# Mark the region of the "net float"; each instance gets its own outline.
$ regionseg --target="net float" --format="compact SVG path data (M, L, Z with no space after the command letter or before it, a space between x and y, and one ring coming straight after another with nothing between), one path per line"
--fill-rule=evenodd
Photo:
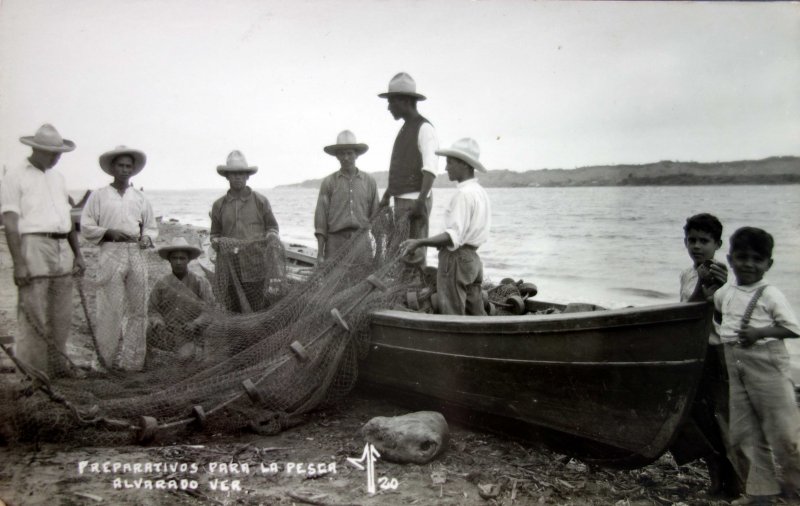
M141 444L146 444L152 441L156 436L158 429L158 425L157 421L154 417L146 416L141 416L139 420L139 430L137 436L137 441Z
M420 309L419 298L416 291L408 291L406 294L406 305L412 310L416 311Z
M521 282L518 287L521 295L526 298L529 297L534 297L538 292L538 288L534 283L526 282Z
M290 348L294 353L299 361L303 362L307 361L309 357L307 352L304 346L298 341L294 341L290 344ZM335 309L332 311L336 311Z
M330 312L334 319L336 323L346 331L350 333L350 328L337 308L333 308Z
M242 386L250 399L254 403L259 405L263 404L263 399L253 383L250 379L247 379L242 382Z
M381 291L385 291L387 290L387 286L378 278L374 275L369 275L366 279L372 286Z
M194 418L195 423L197 427L201 428L205 427L207 417L205 411L201 405L195 405L192 409L192 415Z

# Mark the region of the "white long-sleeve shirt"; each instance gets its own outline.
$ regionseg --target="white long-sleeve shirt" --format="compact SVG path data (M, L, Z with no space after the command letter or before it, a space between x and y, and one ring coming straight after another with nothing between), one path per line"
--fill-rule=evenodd
M122 231L135 237L148 236L154 240L158 235L158 228L151 205L142 192L132 187L127 188L122 195L113 187L109 185L92 192L83 209L80 230L84 238L92 243L99 244L108 229L114 229Z
M450 237L453 243L448 249L453 251L464 245L478 247L487 241L489 236L491 223L491 208L488 195L477 179L472 178L457 184L457 193L453 196L445 213L445 231Z

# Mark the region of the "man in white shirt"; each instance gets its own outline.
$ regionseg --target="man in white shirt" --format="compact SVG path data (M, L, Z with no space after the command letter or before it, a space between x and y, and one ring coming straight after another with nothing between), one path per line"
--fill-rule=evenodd
M66 346L71 324L73 275L83 274L84 264L70 215L69 197L66 190L63 175L53 170L62 153L71 151L76 147L73 142L62 138L53 125L45 124L34 135L20 138L21 143L32 147L32 153L26 163L8 172L0 186L0 200L8 246L14 265L14 280L18 288L18 319L20 338L16 345L16 357L23 363L51 376L72 375L68 366L70 362L66 354Z
M416 83L407 73L401 72L393 77L389 84L387 92L378 95L388 100L388 109L395 120L403 119L404 123L396 137L390 161L388 186L380 202L381 207L389 206L390 197L394 197L394 211L395 219L410 219L409 238L423 238L428 236L428 219L432 206L431 186L438 173L438 161L436 154L438 143L435 130L429 121L417 112L417 101L426 100L425 96L416 92ZM411 265L425 265L425 248L420 248L411 255L404 257L404 261Z
M139 173L147 161L143 152L122 145L100 156L99 163L103 171L114 177L114 182L91 193L81 216L81 233L87 241L100 245L97 300L97 323L96 334L99 358L103 367L137 371L144 367L146 348L147 304L147 266L142 250L153 246L153 239L159 234L152 208L143 193L130 185L130 178Z
M473 139L465 138L455 142L450 149L438 150L435 154L447 157L446 169L450 180L458 181L457 192L450 202L445 215L445 231L430 238L405 240L400 246L403 255L412 253L421 246L431 246L439 248L439 261L437 273L437 292L439 296L441 314L474 315L486 315L480 291L483 278L482 263L477 253L477 248L488 240L491 222L491 209L488 195L474 176L474 170L487 172L479 160L479 146Z

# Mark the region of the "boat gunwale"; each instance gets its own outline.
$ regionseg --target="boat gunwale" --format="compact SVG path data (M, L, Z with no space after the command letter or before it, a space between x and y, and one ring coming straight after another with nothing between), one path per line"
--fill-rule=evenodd
M710 309L706 302L677 302L670 304L568 313L484 316L444 315L394 310L378 310L371 313L371 325L376 325L410 329L457 330L463 334L494 332L501 330L504 334L523 333L529 334L586 331L647 325L657 325L673 322L690 321L710 318ZM562 325L566 323L573 323L583 321L590 324L577 327Z

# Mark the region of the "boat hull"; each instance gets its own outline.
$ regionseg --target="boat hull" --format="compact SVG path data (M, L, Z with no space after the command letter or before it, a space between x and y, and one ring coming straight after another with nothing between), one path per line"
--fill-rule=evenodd
M415 408L442 410L450 418L475 427L545 443L569 455L618 467L637 467L654 461L666 450L687 416L702 370L712 315L706 304L675 304L651 307L564 314L487 317L467 317L423 314L395 311L379 311L372 314L370 352L360 365L359 378L363 386Z

